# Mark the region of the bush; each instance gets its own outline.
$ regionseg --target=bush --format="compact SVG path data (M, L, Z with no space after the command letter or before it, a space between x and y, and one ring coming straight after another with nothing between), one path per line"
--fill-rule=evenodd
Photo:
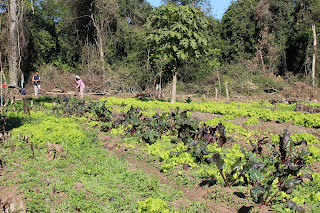
M60 73L59 69L53 64L51 63L49 64L45 64L39 67L38 70L42 81L49 81L58 78Z
M73 145L83 143L87 138L87 137L79 125L71 118L57 118L52 116L48 116L44 120L37 124L27 124L18 128L12 130L12 133L17 136L26 136L29 138L29 142L31 142L40 146L44 146L46 142L55 143L63 145ZM17 145L23 143L23 141L18 141Z
M140 213L146 212L147 213L169 213L169 209L167 207L167 203L164 201L158 198L147 198L146 200L142 201L138 201L139 206L137 212Z

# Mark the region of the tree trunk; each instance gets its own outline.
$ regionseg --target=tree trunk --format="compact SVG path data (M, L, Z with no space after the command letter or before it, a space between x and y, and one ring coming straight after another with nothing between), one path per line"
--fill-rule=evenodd
M177 78L177 74L178 73L174 72L172 86L171 99L170 103L171 102L172 105L176 100L176 88Z
M162 67L160 73L159 86L159 93L158 97L160 100L162 93L161 95L162 91Z
M104 63L105 65L104 58L103 43L102 34L101 36L99 32L98 34L99 48L100 61L101 65L101 74L104 75L105 71L105 67Z
M100 25L96 19L92 13L90 17L97 32L97 37L96 44L98 48L99 52L99 54L101 74L104 75L105 71L104 53L103 48L103 38L102 31L103 27L101 23Z
M227 103L229 100L229 95L228 86L228 82L225 82L226 92Z
M147 50L147 71L149 71L150 61L150 51L151 51L149 47Z
M316 27L315 23L312 23L313 39L314 37L313 48L313 53L312 70L312 86L315 87L316 87L315 76L316 65L317 49L317 42Z
M18 24L17 7L17 0L10 0L9 15L9 41L10 45L9 64L9 76L10 84L17 86L18 80L18 47L17 28Z
M31 0L30 4L31 2L32 14L34 14L34 11L33 0Z
M265 65L264 60L261 49L258 50L260 57L262 69L264 73L265 75L266 73L266 69Z

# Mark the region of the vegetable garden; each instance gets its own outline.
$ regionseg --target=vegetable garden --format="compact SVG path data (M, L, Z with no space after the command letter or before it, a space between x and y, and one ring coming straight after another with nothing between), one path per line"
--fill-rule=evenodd
M272 105L264 101L245 103L238 102L190 101L172 104L159 100L141 99L103 98L97 101L72 99L67 97L41 97L37 99L25 99L12 105L8 105L2 109L1 122L3 135L0 151L1 181L0 194L2 209L19 208L29 212L186 212L255 212L271 210L277 212L320 212L320 176L319 172L320 150L319 142L320 113L314 114L295 112L295 104L282 104ZM13 188L21 197L19 203L8 199L8 194ZM136 168L134 164L139 162L149 168L156 168L153 173ZM320 108L320 104L308 104L315 108ZM163 178L169 181L163 184Z

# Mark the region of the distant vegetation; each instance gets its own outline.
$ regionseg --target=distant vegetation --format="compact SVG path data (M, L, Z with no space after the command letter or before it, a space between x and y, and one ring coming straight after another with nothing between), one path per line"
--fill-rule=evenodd
M103 90L141 91L161 83L162 89L171 82L173 76L177 78L177 88L197 93L214 93L216 87L220 93L224 95L224 82L228 82L233 92L248 95L261 92L269 88L281 91L287 83L302 81L315 87L319 84L319 54L317 50L320 27L320 0L241 0L233 1L220 21L209 13L211 5L206 1L164 1L164 5L154 9L146 0L105 0L71 1L63 2L52 0L39 0L31 1L13 0L1 2L0 8L0 53L3 71L8 82L18 84L23 73L25 81L30 80L33 71L39 70L44 80L51 80L55 77L59 77L61 70L83 75L87 74L93 78L98 78ZM9 8L17 11L9 14Z

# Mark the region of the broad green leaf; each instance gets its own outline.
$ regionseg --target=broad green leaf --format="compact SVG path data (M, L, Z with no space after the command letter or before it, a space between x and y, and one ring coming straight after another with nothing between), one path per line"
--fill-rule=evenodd
M287 203L288 207L296 212L301 213L305 213L305 209L302 207L298 205L294 202L290 200L288 200Z
M231 170L234 171L239 171L241 168L241 158L238 158L236 162L231 166Z
M214 162L217 166L217 167L219 170L224 168L225 164L224 160L223 159L219 153L213 153L212 157L208 159L209 162L214 164Z
M254 154L255 153L249 152L248 153L248 159L251 161L256 162L257 160L257 159Z
M302 182L301 180L293 179L287 179L289 180L285 180L283 184L284 184L284 185L287 189L294 188L294 187Z
M260 173L260 171L255 169L256 170L253 170L249 171L249 174L250 178L252 181L260 183L264 178L263 174Z
M263 196L266 191L266 189L259 186L260 187L253 187L255 188L251 189L250 194L252 198L256 203L260 202L260 198Z
M175 46L172 46L173 51L177 52L176 51L179 49Z

